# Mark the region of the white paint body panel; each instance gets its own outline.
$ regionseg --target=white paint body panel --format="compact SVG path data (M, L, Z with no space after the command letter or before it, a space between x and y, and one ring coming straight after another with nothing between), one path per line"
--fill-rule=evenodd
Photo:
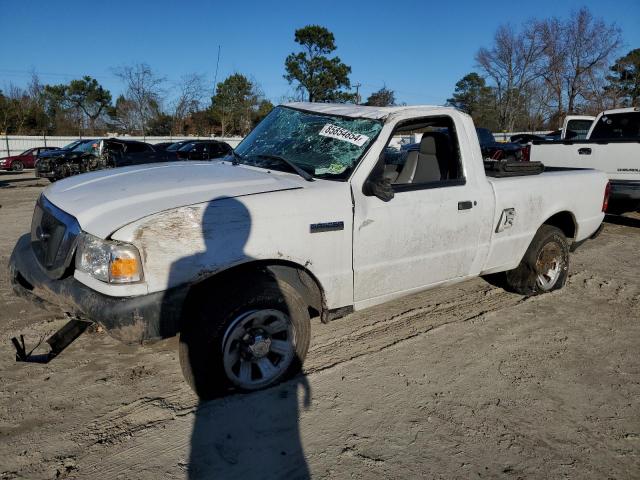
M640 143L637 139L633 140L608 142L604 139L599 141L579 141L563 143L541 143L531 145L530 161L539 161L548 166L558 167L585 168L597 169L606 173L609 179L619 181L640 181ZM602 111L594 120L587 136L587 140L591 138L592 132L603 116L621 114L634 113L640 116L640 109L636 107ZM591 149L591 154L579 154L580 149Z
M569 144L552 143L548 144L543 143L531 145L530 160L542 162L545 166L595 169L605 172L609 179L621 181L629 180L640 181L640 144L637 140L626 143L597 143L577 141ZM578 153L581 148L591 148L591 155L582 155Z
M579 240L591 236L602 220L601 205L606 177L594 171L554 173L489 181L485 176L479 144L471 117L451 109L440 107L392 107L384 108L321 104L291 104L292 108L384 120L384 127L347 182L325 180L305 181L297 175L220 162L183 162L96 172L69 178L44 191L49 201L78 218L82 229L97 236L132 243L141 251L145 282L131 287L102 284L100 292L114 296L128 296L157 291L196 281L239 264L255 260L284 261L304 267L321 283L328 309L352 305L362 308L422 289L454 282L483 273L515 268L540 225L554 213L570 210L577 222ZM455 122L466 181L464 185L400 192L389 203L363 194L361 189L398 121L433 115L449 115ZM502 209L516 208L515 222L511 228L495 234ZM311 233L310 224L344 222L341 230ZM457 210L459 201L476 202L470 210ZM77 275L78 280L97 290L95 282Z

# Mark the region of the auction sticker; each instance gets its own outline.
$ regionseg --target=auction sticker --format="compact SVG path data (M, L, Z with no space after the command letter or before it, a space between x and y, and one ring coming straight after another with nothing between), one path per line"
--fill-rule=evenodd
M326 124L319 133L320 136L328 137L348 142L361 147L369 140L368 136L352 132L344 128L334 125L330 124Z

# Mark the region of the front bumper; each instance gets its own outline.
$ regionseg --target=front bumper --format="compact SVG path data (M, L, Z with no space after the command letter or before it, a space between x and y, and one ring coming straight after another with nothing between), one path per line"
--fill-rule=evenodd
M53 178L55 177L55 173L52 171L41 171L37 169L36 168L35 175L36 177L41 178Z
M51 305L73 316L100 324L112 336L128 344L170 337L178 333L182 311L188 290L187 286L135 297L111 297L97 292L78 281L71 275L64 278L55 280L48 277L38 262L31 247L30 234L21 236L13 251L9 263L9 271L13 289L18 295L28 299L44 307Z

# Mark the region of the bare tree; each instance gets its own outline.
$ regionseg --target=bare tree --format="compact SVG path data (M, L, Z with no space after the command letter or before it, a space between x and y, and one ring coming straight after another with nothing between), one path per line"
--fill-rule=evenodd
M493 48L481 48L476 55L476 60L480 68L494 83L500 128L508 130L513 130L518 112L523 109L523 93L541 74L539 67L539 61L544 50L542 33L534 22L530 22L522 32L517 32L509 25L500 26L495 35Z
M619 48L622 42L620 29L613 24L608 25L601 19L595 19L588 8L584 7L572 13L569 19L565 21L554 18L538 22L543 33L545 46L543 68L545 82L554 95L556 107L557 122L567 113L575 113L589 109L588 103L599 97L596 103L604 101L597 91L602 88L601 80L605 75L612 56Z
M588 85L589 76L598 73L604 75L612 56L621 45L622 41L620 29L614 25L607 25L602 19L595 19L587 8L583 7L572 15L565 28L568 67L565 77L569 112L574 111L578 97L584 98Z
M567 58L564 28L563 24L558 18L552 18L538 22L539 28L542 32L544 44L545 45L541 72L550 98L549 107L555 111L550 119L553 125L561 123L565 112L565 74L568 65Z
M30 101L27 91L19 87L12 83L10 83L7 90L7 97L12 104L13 108L12 109L13 122L16 129L16 134L24 133L25 122L26 122Z
M150 66L144 63L139 63L134 65L124 66L115 69L115 75L122 80L126 87L125 97L130 103L136 115L135 123L137 127L145 136L150 119L158 113L160 108L166 79L157 75Z
M184 129L185 121L188 117L201 109L203 101L206 96L207 92L205 77L200 74L192 73L182 77L177 87L178 92L178 96L174 103L173 114L173 125L172 129L177 133L182 134Z

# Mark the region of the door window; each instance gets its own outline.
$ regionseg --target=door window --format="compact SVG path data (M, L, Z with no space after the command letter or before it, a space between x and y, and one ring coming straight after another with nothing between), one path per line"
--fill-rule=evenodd
M384 177L392 184L395 191L423 188L432 188L464 184L464 174L461 166L459 146L453 120L446 116L425 118L399 124L395 129L384 151Z

